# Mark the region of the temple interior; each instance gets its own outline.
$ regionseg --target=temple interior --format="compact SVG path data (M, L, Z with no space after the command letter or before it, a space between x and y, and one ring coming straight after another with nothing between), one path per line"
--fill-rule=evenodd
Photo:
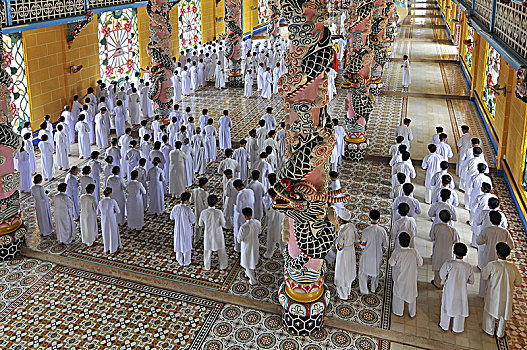
M392 350L409 349L527 349L527 310L522 306L527 297L527 285L518 280L509 295L513 313L506 319L505 335L490 335L482 329L487 300L480 295L481 272L478 252L483 246L474 243L474 221L456 170L463 126L468 126L473 139L478 137L493 188L514 244L508 259L525 276L527 265L527 160L527 3L516 0L415 0L411 1L321 0L221 0L137 1L133 0L43 1L2 1L3 58L0 79L0 261L0 338L3 349L264 349L305 350L328 349ZM345 198L339 206L352 215L345 221L338 210L338 217L356 228L357 239L353 244L353 269L360 268L362 232L370 225L370 210L380 211L379 225L388 233L388 245L381 252L376 293L360 293L358 269L346 300L340 298L336 270L339 263L325 254L340 254L335 221L331 218L333 197L325 201L303 193L304 206L291 217L289 210L279 235L289 240L284 251L277 249L267 258L269 212L262 217L254 285L241 262L234 230L226 227L223 231L228 265L221 270L219 254L213 252L209 270L204 267L207 253L202 236L192 242L191 263L183 267L175 251L173 208L181 204L180 196L174 196L166 178L163 213L155 216L146 210L141 230L118 225L119 251L108 254L101 229L102 219L97 220L98 233L94 245L85 245L80 222L75 220L72 239L65 245L55 232L44 235L37 219L38 205L32 192L22 190L24 171L18 160L18 172L12 162L22 144L23 128L28 128L36 166L29 176L43 173L41 126L46 114L56 136L65 106L71 106L75 95L84 106L87 89L116 81L118 87L138 75L151 84L139 98L157 101L152 115L160 115L168 128L174 102L182 113L188 108L196 126L204 108L221 134L220 116L227 109L232 122L229 144L236 150L271 107L279 129L287 129L286 152L278 159L276 192L282 199L287 197L283 184L298 174L300 165L316 169L294 184L310 182L318 195L327 194L328 172L333 169L334 128L319 115L338 120L345 130L343 159L336 167ZM434 284L431 204L426 203L428 146L440 125L452 149L449 171L459 200L455 229L468 249L465 260L475 270L473 283L467 285L468 314L463 332L446 331L439 325L445 291ZM421 212L415 214L416 236L411 241L424 263L417 270L416 315L394 314L394 271L389 262L397 251L391 232L394 221L390 147L396 143L396 130L408 117L413 136L408 145L415 172L413 197L420 202ZM205 79L202 87L174 92L167 64L159 55L180 63L180 54L209 48L212 42L225 48L224 88L218 88L218 78ZM247 39L257 48L283 50L284 73L269 87L269 98L262 97L267 84L255 75L251 96L247 96L247 52ZM194 191L202 177L208 178L207 192L219 198L218 209L227 210L224 177L217 169L226 157L224 147L214 141L218 156L183 190ZM54 201L70 171L55 166L55 173L41 182L56 226L59 214ZM313 224L308 232L316 238L305 250L301 230L311 219L326 223L333 235L325 253L314 258L305 251L323 251L322 238ZM66 156L70 169L91 164L81 153L80 132ZM386 27L379 37L382 64L370 45L372 24L381 19ZM109 139L120 136L115 121L102 148L93 140L87 151L100 151L102 164ZM307 161L298 156L315 132L321 145ZM328 97L328 75L330 65L336 71L334 96ZM127 118L132 138L140 141L140 126ZM298 282L316 272L321 285ZM310 214L311 206L322 202L322 218ZM364 96L373 109L366 112L356 107ZM309 258L303 268L294 269L292 259ZM153 125L142 104L137 117ZM359 59L353 55L365 48L370 53ZM294 109L299 100L309 111Z

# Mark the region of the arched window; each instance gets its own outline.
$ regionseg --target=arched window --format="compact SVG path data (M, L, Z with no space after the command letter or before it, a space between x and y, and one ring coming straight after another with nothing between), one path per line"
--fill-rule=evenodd
M12 77L13 83L9 89L12 92L10 105L13 118L12 123L14 129L18 132L23 128L23 123L31 120L30 115L29 95L27 87L27 82L25 68L23 43L20 33L14 33L12 34L4 34L3 36L4 52L3 52L8 71Z
M137 21L137 9L124 9L116 11L102 13L98 15L98 33L100 53L99 54L101 75L101 79L107 84L113 80L120 82L128 75L131 79L139 69L139 51Z
M202 38L201 25L201 11L200 0L181 0L178 5L179 15L178 19L179 35L179 46L182 51L196 46L201 43Z

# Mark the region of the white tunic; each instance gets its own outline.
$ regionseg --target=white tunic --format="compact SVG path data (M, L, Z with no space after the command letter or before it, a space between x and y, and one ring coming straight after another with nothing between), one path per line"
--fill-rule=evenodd
M351 289L351 285L356 277L356 255L354 243L359 239L354 224L349 223L341 226L338 236L335 243L337 248L337 253L335 265L335 286L346 289Z
M107 127L105 123L105 119L103 114L99 113L95 115L95 138L97 146L102 149L102 148L106 148L108 145L108 140Z
M254 202L254 206L253 217L257 220L262 220L264 213L264 198L266 194L266 191L263 185L260 181L252 181L247 187L252 190L254 194L255 201Z
M232 122L230 117L224 115L224 116L220 117L218 124L219 124L219 144L220 150L224 151L224 150L232 147L231 142L231 132L230 130L232 126Z
M78 134L79 156L82 159L86 159L90 157L91 150L90 133L90 129L88 124L84 121L80 121L76 123L75 130Z
M215 72L215 87L218 89L224 88L225 86L225 79L223 70L221 66L222 65L216 65Z
M55 195L53 200L54 204L54 212L55 224L57 239L59 243L68 244L72 242L75 237L76 229L73 219L72 215L73 205L72 201L66 193L59 193Z
M401 125L396 128L395 135L395 137L400 136L404 137L403 145L404 143L407 147L408 152L410 149L410 143L413 139L413 134L411 129L405 125Z
M495 318L499 318L503 317L506 320L510 320L512 316L512 309L514 286L519 286L522 282L522 277L518 269L513 263L499 259L498 260L491 262L482 270L481 275L482 279L488 280L487 289L485 297L485 311Z
M193 231L193 225L196 220L196 218L190 207L184 204L175 205L171 213L170 218L175 221L174 232L174 252L181 253L185 253L191 251L192 247Z
M483 247L479 247L479 249L484 249L481 256L482 260L477 266L484 267L489 263L493 261L497 260L496 248L496 244L500 242L504 242L508 244L511 249L514 249L515 245L513 240L508 230L505 229L498 226L491 226L485 228L481 230L480 234L476 240L478 245L486 245Z
M453 245L460 241L460 237L456 229L444 223L436 223L433 227L430 233L430 238L433 242L432 263L432 271L439 271L445 262L451 260L453 257Z
M126 199L125 194L126 186L124 182L123 178L117 175L112 175L107 179L106 183L106 187L112 188L112 199L116 201L119 207L119 212L116 217L117 223L119 225L125 224L126 208Z
M68 135L63 131L57 131L54 136L56 151L56 155L57 167L64 169L69 169L69 164L68 154L70 151L70 143L68 139Z
M194 157L193 156L194 165L194 169L195 173L197 173L201 175L205 173L206 169L206 162L205 158L206 150L205 140L201 134L197 134L192 137L191 141L191 145L193 149Z
M400 299L409 303L415 302L418 295L417 281L418 271L418 267L423 266L423 259L415 248L403 248L395 250L394 251L388 262L393 268L393 279L394 283L393 288L393 294Z
M151 214L161 215L164 211L165 207L164 198L164 182L165 182L163 170L156 166L154 166L148 170L147 175L147 179L149 186L148 191L149 197L148 195L149 201L148 212Z
M143 198L146 194L146 190L142 184L136 180L132 180L128 182L126 187L127 197L126 205L127 217L127 225L130 229L139 230L143 229L144 221L144 209Z
M215 161L217 157L216 138L217 133L216 128L212 125L207 125L204 129L204 135L206 147L206 155L205 153L206 162L211 162Z
M16 169L18 170L20 178L20 183L19 188L20 192L30 192L31 188L31 177L32 173L31 172L30 157L28 152L24 149L23 151L19 151L15 156L17 163Z
M129 168L129 163L126 158L128 150L130 149L130 143L133 139L130 135L126 134L124 134L119 138L118 145L120 148L120 155L121 163L120 161L121 169L120 167L121 172L121 176L124 177L128 178L128 175L131 170Z
M383 248L389 248L386 230L377 224L373 224L363 230L360 245L362 248L362 253L359 262L359 274L364 274L370 276L379 276L379 271L383 256Z
M65 178L65 183L67 184L67 188L66 192L72 201L73 207L72 211L72 215L75 220L79 218L79 182L77 178L77 177L70 173L68 173Z
M203 250L217 251L225 248L223 228L226 224L224 216L221 210L211 207L203 210L199 216L199 226L204 227L203 240Z
M422 168L427 170L426 175L425 186L428 190L432 190L432 179L437 172L441 170L440 165L443 160L439 154L435 153L431 153L424 157L422 164Z
M170 152L170 166L169 189L169 193L174 196L178 197L185 191L186 185L186 166L185 162L189 157L181 150L175 149Z
M240 169L235 175L236 178L240 178L246 185L247 182L249 170L249 154L247 150L243 147L238 147L233 153L233 159L237 161L239 165Z
M263 73L262 78L262 90L261 94L262 98L270 99L271 98L272 86L272 78L271 73L267 71Z
M234 208L234 215L233 219L234 229L234 236L237 237L239 232L240 227L242 226L245 221L242 211L245 208L250 208L254 211L254 204L255 200L254 193L251 189L246 188L240 191L239 190L236 200Z
M464 317L468 317L469 313L467 289L467 284L474 284L474 272L472 266L468 263L458 259L454 259L445 262L440 269L440 277L444 282L442 300L441 306L442 312L446 313L449 317L455 317L459 316Z
M243 224L239 229L239 233L237 238L237 242L241 244L240 265L247 269L255 269L258 264L259 260L259 236L261 232L261 224L259 220L251 219Z
M48 143L49 142L45 142L39 141L39 148L41 152L41 159L42 175L45 180L50 180L55 172L54 162L53 155L53 146Z
M403 87L407 87L410 85L411 81L410 69L410 65L408 60L405 60L403 63L403 74L402 83Z
M119 230L117 222L117 214L119 214L120 210L117 202L110 197L106 197L99 202L97 211L101 217L101 229L105 253L113 253L117 251L121 245Z
M251 75L250 74L246 74L245 76L244 95L246 97L251 97L253 94L253 80Z
M80 206L80 229L82 242L90 247L94 243L97 238L98 233L97 214L97 199L93 195L89 194L83 194L80 198L79 204Z
M35 201L35 212L36 214L38 227L41 235L46 236L50 235L53 231L53 225L50 205L49 200L45 191L43 187L39 184L32 186L31 191L31 195Z

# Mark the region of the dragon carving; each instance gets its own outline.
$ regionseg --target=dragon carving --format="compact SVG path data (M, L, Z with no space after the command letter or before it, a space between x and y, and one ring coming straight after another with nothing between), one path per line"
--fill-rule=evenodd
M287 73L281 76L278 83L278 89L286 110L289 114L286 118L286 151L287 161L277 172L277 182L273 188L278 194L272 206L286 215L283 228L283 239L288 242L288 247L283 253L285 264L285 281L279 292L279 300L284 309L284 324L289 332L300 335L312 334L321 328L325 308L329 300L329 291L323 284L324 259L334 242L337 227L335 210L330 204L349 200L349 195L345 194L345 189L337 191L328 191L330 165L329 160L335 144L333 124L327 110L328 96L328 81L325 69L330 66L333 56L330 31L324 24L328 17L328 10L324 0L283 0L281 4L282 17L289 23L288 27L290 44L285 58Z
M267 32L271 45L275 43L278 38L279 40L279 25L281 13L280 12L280 5L279 0L270 0L268 6L269 4L269 22L267 26Z
M225 29L226 33L225 48L225 54L229 61L229 84L232 86L242 86L243 84L241 74L241 59L240 50L241 38L243 34L241 27L241 0L225 0Z
M176 2L169 5L167 0L148 0L146 11L150 18L150 41L147 47L147 52L152 58L152 65L150 69L150 76L151 86L148 93L148 97L154 102L154 113L163 116L168 116L173 107L172 98L174 95L174 90L171 83L171 77L175 69L175 67L171 59L170 45L171 29L169 12Z

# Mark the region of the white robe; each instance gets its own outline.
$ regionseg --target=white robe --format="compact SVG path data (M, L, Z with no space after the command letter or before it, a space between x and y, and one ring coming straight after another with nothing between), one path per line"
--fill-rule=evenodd
M234 234L235 238L238 237L239 230L245 221L242 211L245 208L250 208L254 211L254 205L255 201L254 192L250 189L246 188L240 191L239 191L235 201L233 221L234 230Z
M403 63L403 74L402 83L403 87L407 87L410 85L411 81L410 69L410 65L408 60L405 60Z
M146 194L146 190L141 183L136 180L132 180L128 182L126 189L127 195L126 207L127 213L127 225L130 229L137 230L142 230L144 223L144 209L143 198Z
M121 243L118 224L117 223L117 214L119 214L120 210L117 202L110 197L106 197L101 200L98 205L98 213L101 217L101 229L105 253L113 253L117 251L121 247Z
M349 295L351 292L351 286L356 277L356 261L355 242L358 241L358 236L354 224L349 223L341 226L335 243L337 248L337 252L335 266L335 284L337 288L338 295L340 299L347 300Z
M457 157L456 168L456 174L459 175L461 170L462 165L462 161L465 154L472 146L472 145L471 141L473 137L474 136L469 133L464 133L459 139L457 143L457 145L459 148Z
M263 80L264 68L259 66L257 69L257 89L258 91L262 90L263 82Z
M251 219L243 224L240 228L237 238L237 242L240 243L241 252L240 257L240 264L243 268L254 270L258 264L259 260L259 237L261 233L261 224L259 220Z
M432 191L432 179L435 174L439 171L441 171L440 164L443 160L440 155L436 153L427 154L423 160L422 168L427 170L426 174L425 185L426 189Z
M383 247L389 248L386 230L377 224L373 224L363 230L361 241L362 252L359 261L359 274L362 274L375 277L379 275L379 271L383 256Z
M106 148L108 145L108 140L107 127L105 123L105 119L103 114L99 113L95 116L95 138L97 146L102 149L102 148Z
M206 161L205 157L206 151L206 146L204 138L201 134L197 134L192 137L191 141L191 145L193 149L194 157L193 156L194 165L194 169L195 173L197 173L201 175L205 173L206 169Z
M174 252L179 253L186 253L192 250L193 230L193 225L196 221L196 218L190 207L184 204L175 205L170 215L170 219L175 221L174 230Z
M469 313L467 289L467 284L474 284L474 272L472 266L468 263L458 259L452 259L443 264L440 270L440 277L444 282L441 306L442 312L446 313L449 317L468 317Z
M247 184L247 181L249 173L249 157L250 159L249 152L243 147L238 147L233 153L233 159L237 161L239 165L240 169L235 175L235 177L240 179L245 183L243 184Z
M222 65L216 65L215 72L215 87L218 89L224 88L225 86L225 79L222 67L220 66Z
M188 70L187 71L183 70L181 73L182 90L182 94L185 96L186 96L190 95L191 89L190 82L190 78Z
M224 150L232 147L231 140L231 132L232 122L230 117L224 115L224 116L220 117L218 124L219 124L219 146L220 150L224 151Z
M101 173L103 170L101 165L99 161L97 160L90 160L88 164L91 168L91 177L94 179L96 187L94 194L97 199L97 201L100 201L100 196L101 188L100 183Z
M182 83L180 74L174 74L172 79L172 83L174 87L174 100L177 102L181 102L182 100Z
M423 266L423 259L415 248L403 248L394 250L388 262L393 268L393 279L394 283L393 288L393 295L406 302L411 303L415 302L418 295L417 281L418 273L418 267Z
M17 162L17 169L19 173L20 179L20 183L19 188L20 192L30 192L32 184L31 183L31 176L32 174L30 170L30 159L29 154L25 149L24 151L20 151L15 155L15 159Z
M395 135L395 137L400 136L404 138L403 144L407 145L407 150L410 151L410 143L413 139L413 133L411 129L405 125L401 125L396 128Z
M124 134L119 138L118 145L120 148L120 160L121 158L120 164L121 176L128 179L129 174L131 171L129 167L129 163L127 159L127 155L128 151L130 148L130 143L133 139L130 135ZM138 164L134 164L135 167Z
M443 264L453 258L453 245L461 240L457 230L449 225L445 223L436 223L433 227L430 233L430 238L433 242L432 263L432 271L440 271Z
M70 151L70 144L68 139L68 135L63 131L57 131L54 136L56 149L56 159L58 168L67 169L69 168L69 161L68 154Z
M80 121L76 123L75 130L78 134L79 156L78 158L85 159L89 158L91 151L90 132L89 125L84 121Z
M67 184L67 188L66 192L70 198L73 204L72 213L73 219L75 220L79 218L79 182L76 176L70 173L68 173L65 178L64 182Z
M260 181L252 181L247 187L252 190L254 194L255 201L254 202L254 206L253 217L257 220L261 221L264 215L264 198L266 194L266 191L263 185Z
M178 197L185 191L186 185L186 163L188 156L181 150L175 149L170 152L170 166L169 189L169 193L174 197Z
M80 206L80 228L82 243L90 246L94 243L97 238L98 233L97 214L97 199L93 195L89 194L83 194L80 198L79 204Z
M508 230L495 225L488 227L481 230L480 235L478 236L476 241L478 245L480 245L479 249L483 249L481 257L482 259L478 264L479 267L484 268L489 263L493 261L497 260L496 248L496 244L500 242L504 242L508 244L511 249L515 248L514 242Z
M151 214L161 215L165 211L164 194L164 182L165 182L163 170L156 166L152 166L147 173L147 180L149 185L148 192L149 203L148 208L148 212Z
M186 181L185 186L187 187L191 187L194 177L194 164L193 157L194 153L192 148L189 143L188 145L182 145L181 150L186 154L187 158L186 160L185 158L185 177Z
M203 249L206 251L216 251L220 250L225 249L225 244L224 237L223 228L226 224L224 216L221 210L217 209L213 207L208 207L200 212L198 225L201 227L204 227L203 240Z
M124 182L123 178L117 175L112 175L107 179L106 183L106 187L112 188L112 199L116 201L119 207L120 212L116 215L117 224L122 226L125 222L126 210L126 198L125 194L126 186Z
M245 81L244 90L244 96L247 97L251 97L253 94L253 79L250 74L246 74L245 76L244 83Z
M76 229L72 215L73 208L73 204L69 196L65 193L60 192L55 195L53 200L54 206L54 217L57 239L59 243L68 244L72 242L75 237Z
M206 162L212 162L216 161L217 156L216 139L217 132L215 127L212 125L207 125L204 130L204 134L206 149L206 155L205 153Z
M269 99L271 98L272 86L272 78L271 73L267 71L263 73L262 78L262 90L261 94L262 98Z
M278 81L281 75L281 70L279 67L275 67L273 70L273 93L278 93Z
M153 109L152 102L148 97L149 86L144 86L140 92L141 100L141 108L143 115L144 118L152 118L153 116Z
M54 162L53 155L53 147L48 142L44 142L40 141L39 144L39 148L41 152L41 165L43 178L46 180L50 180L55 172Z
M35 156L33 142L31 138L29 139L24 141L23 145L25 150L29 153L30 159L30 169L32 175L36 172L36 158Z
M53 231L53 225L50 205L48 197L42 185L38 184L32 186L31 191L31 195L34 199L35 203L35 212L36 214L38 227L41 235L46 236L50 235Z
M132 93L129 97L129 115L130 121L132 125L136 125L140 123L140 102L141 102L138 94L136 93Z
M197 68L196 66L192 66L189 71L190 72L191 90L196 90L198 87L198 83Z
M68 126L68 133L70 144L76 143L75 142L75 124L77 120L78 119L74 119L74 117L72 113L68 111L63 111L60 116L64 116L65 120L65 122Z
M522 284L522 276L514 263L499 259L490 263L482 270L481 275L482 279L488 280L485 298L485 311L493 317L498 319L502 317L506 320L510 320L512 316L512 308L514 287Z

